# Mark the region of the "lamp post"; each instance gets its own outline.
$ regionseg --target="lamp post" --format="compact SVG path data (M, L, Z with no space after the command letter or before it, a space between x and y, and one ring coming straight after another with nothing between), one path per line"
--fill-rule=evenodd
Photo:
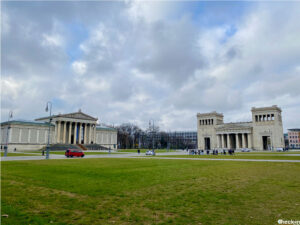
M9 134L10 125L9 122L10 120L13 116L13 112L11 111L9 111L8 124L7 128L6 141L6 146L4 146L4 157L7 157L8 149Z
M149 121L149 129L151 132L151 120L152 122L152 149L154 153L154 121L155 120L151 119Z
M46 159L49 159L50 143L50 130L52 118L51 116L52 108L52 104L49 100L46 105L46 107L45 111L48 112L48 111L50 112L49 121L49 125L48 136L48 140L46 150Z

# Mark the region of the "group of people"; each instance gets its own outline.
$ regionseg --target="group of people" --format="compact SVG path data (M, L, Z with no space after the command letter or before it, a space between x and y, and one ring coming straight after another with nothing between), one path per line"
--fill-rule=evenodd
M212 155L216 155L221 154L225 155L227 154L225 149L219 151L218 149L213 149L211 153L211 150L206 150L206 155L210 155L210 152ZM204 155L205 153L205 151L203 150L195 149L191 149L186 151L190 152L189 153L189 155ZM233 149L228 149L227 151L229 155L233 155L235 152L235 150Z
M204 155L204 150L194 149L190 149L192 150L188 150L190 156L191 155Z

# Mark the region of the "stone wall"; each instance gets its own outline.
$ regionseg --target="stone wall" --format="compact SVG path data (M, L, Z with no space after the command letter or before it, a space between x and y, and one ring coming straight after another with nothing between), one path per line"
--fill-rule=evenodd
M108 130L104 130L105 129L101 130L97 130L96 133L96 144L99 144L103 146L108 148L115 149L117 148L117 131Z

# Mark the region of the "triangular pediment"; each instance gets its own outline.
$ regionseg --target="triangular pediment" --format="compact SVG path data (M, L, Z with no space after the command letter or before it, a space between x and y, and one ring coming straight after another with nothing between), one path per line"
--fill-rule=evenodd
M58 115L58 117L70 118L74 119L87 120L97 121L98 119L93 117L81 112L74 112L76 113L62 114Z

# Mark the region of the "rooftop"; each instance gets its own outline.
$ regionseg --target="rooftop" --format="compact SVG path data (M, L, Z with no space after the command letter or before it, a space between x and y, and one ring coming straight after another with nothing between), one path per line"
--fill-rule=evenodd
M2 122L1 125L2 126L9 124L10 125L14 124L16 125L20 124L23 125L27 125L42 126L49 126L49 123L47 122L42 122L27 120L12 120L10 121ZM54 126L52 123L51 126Z
M293 129L288 129L288 131L296 132L300 132L300 128L291 128Z

